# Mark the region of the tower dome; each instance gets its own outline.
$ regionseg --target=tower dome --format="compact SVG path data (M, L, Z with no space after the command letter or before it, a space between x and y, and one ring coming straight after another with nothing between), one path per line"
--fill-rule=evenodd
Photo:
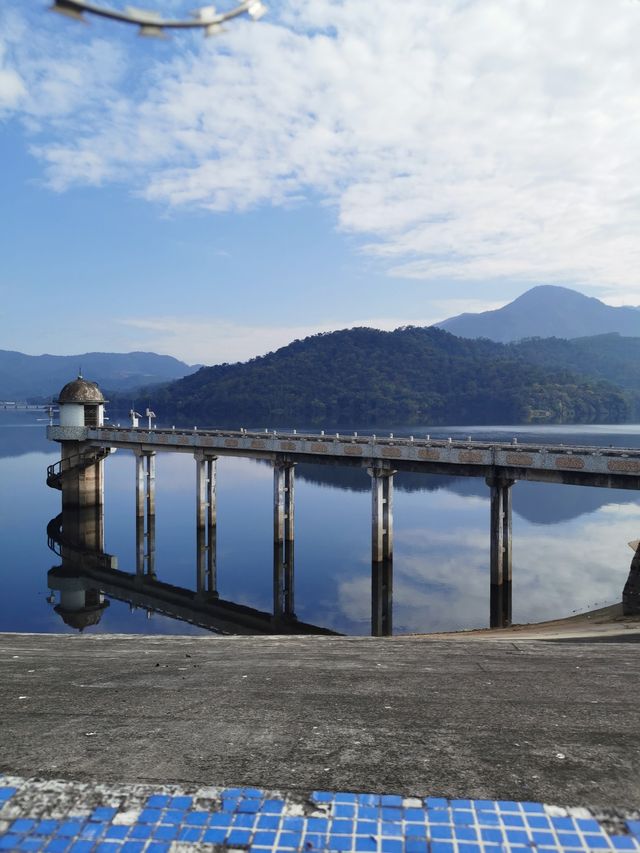
M107 402L96 383L86 380L80 374L78 378L66 384L62 389L57 400L58 404L78 403L83 404L102 404Z

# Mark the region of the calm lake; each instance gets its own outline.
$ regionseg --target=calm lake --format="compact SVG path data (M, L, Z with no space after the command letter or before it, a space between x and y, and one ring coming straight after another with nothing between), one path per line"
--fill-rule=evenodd
M518 482L513 489L513 622L543 621L619 601L633 555L626 542L640 537L640 508L636 492ZM393 633L421 632L488 626L489 617L489 491L483 479L396 474L394 504ZM370 480L365 471L302 465L296 466L295 613L301 621L346 634L368 634L371 630ZM59 459L59 447L46 440L44 412L0 410L0 540L2 544L1 631L67 632L48 587L47 574L61 559L47 547L47 523L60 512L60 492L45 486L46 467ZM251 460L220 458L218 465L217 584L220 598L271 613L273 607L272 468ZM195 464L190 454L157 454L155 569L159 580L192 590L196 586ZM397 435L507 440L640 447L640 425L562 427L389 428ZM136 572L135 465L133 454L119 450L105 464L105 551L117 557L120 571ZM205 629L113 599L89 632L136 633L206 633Z

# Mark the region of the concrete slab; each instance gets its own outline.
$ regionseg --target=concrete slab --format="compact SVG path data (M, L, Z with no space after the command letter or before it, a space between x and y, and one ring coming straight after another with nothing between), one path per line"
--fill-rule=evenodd
M640 803L640 744L637 733L640 698L640 659L634 645L522 642L447 642L416 638L207 637L203 638L24 635L0 635L0 770L10 773L95 781L244 785L304 793L314 789L527 800L582 806L636 808Z

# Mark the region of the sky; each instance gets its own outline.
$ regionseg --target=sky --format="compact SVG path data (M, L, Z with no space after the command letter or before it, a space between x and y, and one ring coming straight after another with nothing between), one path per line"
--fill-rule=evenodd
M245 360L312 333L357 325L385 328L429 324L458 313L496 308L538 283L569 286L614 305L640 304L640 1L632 0L272 0L262 20L236 19L216 38L181 32L167 40L143 39L130 27L93 17L84 25L47 11L49 0L2 0L0 18L0 347L33 354L149 350L200 363ZM147 0L146 6L186 17L195 4L186 0Z

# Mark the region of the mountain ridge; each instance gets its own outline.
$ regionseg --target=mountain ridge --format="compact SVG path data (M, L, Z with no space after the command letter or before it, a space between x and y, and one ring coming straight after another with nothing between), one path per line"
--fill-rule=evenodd
M532 288L501 308L479 313L465 313L451 317L433 325L458 336L472 339L484 337L497 342L507 343L532 337L543 338L553 337L571 339L615 332L625 336L640 337L640 309L632 306L613 307L594 297L590 297L569 288L553 285L539 285Z

